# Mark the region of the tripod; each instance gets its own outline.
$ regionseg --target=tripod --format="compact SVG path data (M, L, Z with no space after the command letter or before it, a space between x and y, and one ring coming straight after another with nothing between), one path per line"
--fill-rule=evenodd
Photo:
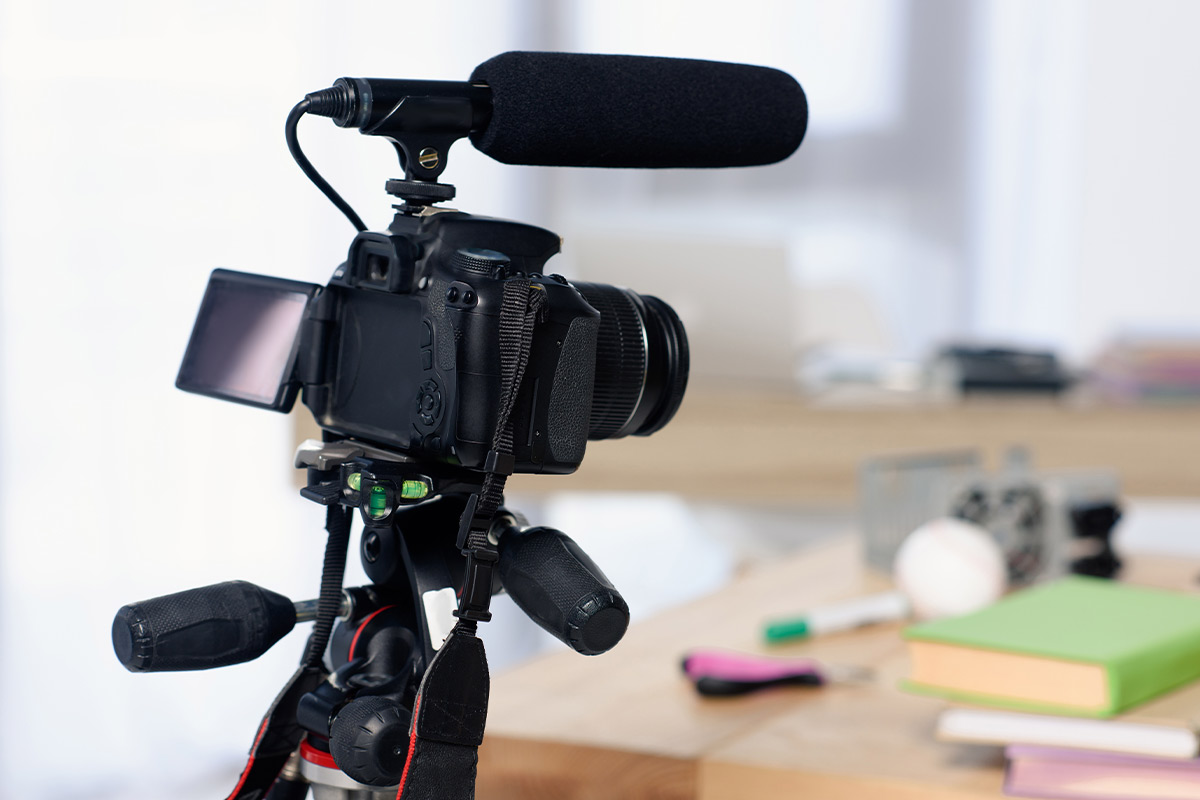
M582 654L604 653L622 638L630 617L624 600L590 558L569 537L551 528L527 526L519 515L501 507L486 532L488 547L470 549L466 532L484 483L479 472L420 462L407 456L353 440L309 441L299 447L295 465L309 470L302 496L326 506L329 536L320 599L298 603L240 580L187 591L124 606L114 620L113 639L118 658L132 671L203 669L248 661L263 653L302 620L316 622L302 664L269 709L251 747L249 761L229 800L302 800L311 788L313 800L364 800L473 797L476 757L486 718L489 677L482 643L474 636L477 623L491 618L486 606L492 594L504 589L531 619ZM371 585L347 589L341 586L352 516L356 510L363 521L359 552Z

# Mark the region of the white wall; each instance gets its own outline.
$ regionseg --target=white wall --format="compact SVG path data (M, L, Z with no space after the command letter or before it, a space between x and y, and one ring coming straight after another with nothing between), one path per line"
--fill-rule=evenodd
M1086 347L1117 326L1177 326L1200 332L1200 223L1200 108L1194 100L1200 75L1200 53L1194 33L1200 29L1200 5L1186 0L1128 3L1105 0L1088 3L1086 108L1077 268L1079 299L1074 341Z
M975 117L972 329L975 334L1050 344L1080 359L1093 355L1109 337L1126 328L1200 329L1195 299L1200 292L1200 243L1195 232L1200 203L1200 111L1191 100L1200 69L1194 33L1200 23L1200 6L1187 0L1138 3L1121 0L989 0L977 20L976 35L982 66Z
M465 79L474 65L505 48L538 46L536 26L522 25L521 2L458 4L421 17L431 30L418 34L407 3L77 1L0 2L0 588L0 772L4 797L166 797L218 764L235 772L266 706L294 667L303 641L295 635L256 663L206 673L132 676L116 663L108 636L112 615L122 603L207 583L243 577L298 599L316 595L323 544L321 509L299 498L292 484L290 419L178 392L172 383L209 270L220 265L323 283L344 254L353 229L295 167L283 141L283 122L291 104L344 74ZM374 227L384 226L392 213L382 182L400 173L391 145L306 118L299 135L311 159ZM451 176L471 210L505 216L525 213L523 177L459 144L451 153Z
M972 99L970 197L973 214L970 242L972 305L969 330L979 338L1053 347L1076 343L1078 222L1083 161L1079 147L1084 135L1084 87L1086 79L1087 3L1075 0L1046 3L998 0L979 4L973 32L979 79Z

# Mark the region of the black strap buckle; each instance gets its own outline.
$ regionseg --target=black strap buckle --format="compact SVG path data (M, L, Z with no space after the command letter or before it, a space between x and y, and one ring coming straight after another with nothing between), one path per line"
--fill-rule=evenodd
M489 610L492 593L494 567L499 558L498 549L487 539L493 515L479 513L480 495L476 493L469 497L461 516L457 545L467 558L463 588L458 609L454 612L457 617L477 621L488 621L492 618Z
M459 607L454 613L455 617L481 622L486 622L491 620L490 606L493 584L494 560L488 560L479 556L496 555L483 552L472 552L467 558L464 582Z
M503 453L493 449L487 453L484 465L484 471L491 474L507 476L513 474L515 466L515 456L510 453Z

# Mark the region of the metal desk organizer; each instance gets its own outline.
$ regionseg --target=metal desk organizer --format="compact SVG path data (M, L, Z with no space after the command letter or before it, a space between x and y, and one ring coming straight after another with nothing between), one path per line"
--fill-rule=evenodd
M1036 472L1026 449L1010 448L999 471L988 472L978 451L971 450L885 457L868 460L860 468L858 509L867 563L889 573L896 553L906 536L925 522L938 517L956 517L979 524L997 537L1007 557L1010 585L1020 586L1067 573L1114 577L1121 565L1112 545L1112 532L1120 517L1118 477L1110 470Z

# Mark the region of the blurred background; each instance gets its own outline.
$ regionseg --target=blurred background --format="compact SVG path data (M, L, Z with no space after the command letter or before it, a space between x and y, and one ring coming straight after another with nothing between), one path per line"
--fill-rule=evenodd
M179 393L172 384L210 269L220 266L322 283L343 258L353 230L295 166L282 140L283 119L297 99L343 75L464 80L478 62L509 49L649 54L759 63L790 71L808 91L811 125L802 149L779 166L713 171L596 171L503 166L458 143L444 179L458 186L456 208L543 225L565 237L556 272L660 295L680 312L693 343L693 382L677 423L652 440L596 445L576 477L516 480L513 494L531 515L574 534L625 591L637 618L716 587L745 563L855 523L855 471L864 456L926 447L1027 445L1047 465L1112 469L1134 495L1161 498L1144 513L1174 513L1200 494L1198 367L1200 112L1189 103L1200 68L1200 5L1183 0L747 0L737 3L534 0L441 3L430 9L385 2L0 1L0 775L0 798L217 797L231 785L261 714L301 654L296 634L256 662L210 673L129 676L111 655L111 614L125 602L231 578L251 580L298 599L316 595L323 542L320 511L298 497L290 457L307 421ZM309 117L299 135L314 164L376 230L391 219L383 181L400 173L392 148ZM963 366L948 346L976 355L1037 359L1040 400L964 402ZM545 646L544 636L514 610L484 632L498 671Z

